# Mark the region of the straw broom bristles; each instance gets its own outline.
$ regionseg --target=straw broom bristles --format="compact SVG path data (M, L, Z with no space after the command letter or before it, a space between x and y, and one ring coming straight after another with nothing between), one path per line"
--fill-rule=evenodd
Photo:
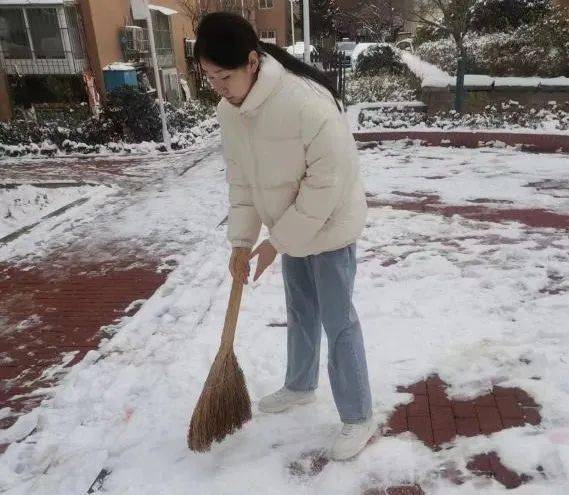
M252 417L251 410L251 404L244 377L233 350L233 342L243 284L234 280L222 335L221 344L193 413L191 420L187 439L189 448L194 451L203 452L209 450L213 441L220 441L240 427Z

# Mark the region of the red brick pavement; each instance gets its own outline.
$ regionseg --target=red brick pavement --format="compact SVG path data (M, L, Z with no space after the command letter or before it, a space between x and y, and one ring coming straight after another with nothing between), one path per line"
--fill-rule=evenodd
M413 401L405 405L398 406L389 418L387 423L370 442L381 441L381 435L393 436L406 432L411 432L433 450L439 450L443 445L459 436L471 437L481 435L488 435L512 427L528 424L536 425L541 422L539 407L532 397L520 388L508 388L496 386L488 393L470 400L450 400L446 393L447 385L436 374L422 381L411 385L398 387L398 391L413 394ZM507 488L514 488L532 479L529 475L516 473L503 465L495 451L474 456L467 464L467 469L477 476L493 477ZM331 462L323 450L304 452L298 459L290 463L289 470L293 476L306 477L318 475ZM372 487L363 491L362 495L425 495L423 489L416 483L385 487ZM463 484L465 474L455 469L443 469L438 474L445 477L455 484ZM536 466L538 472L543 468Z
M64 366L68 368L80 361L88 351L97 347L102 336L101 327L112 324L125 315L124 311L132 301L148 298L164 281L166 273L156 273L157 261L128 259L106 264L69 264L55 268L48 262L35 266L0 264L0 313L6 316L0 350L0 377L2 384L0 391L0 407L9 406L14 413L0 422L0 427L6 428L12 424L20 413L28 411L38 405L42 397L26 395L39 388L53 385L53 379L46 379L42 377L45 370L61 362L62 352L76 352L72 360Z
M450 400L446 393L447 386L438 376L434 375L425 380L406 387L399 387L398 391L414 394L414 400L409 404L398 406L389 419L386 434L395 435L407 431L412 432L429 447L436 449L460 436L471 437L483 434L488 435L509 428L528 424L535 425L540 424L541 418L538 403L521 388L508 388L495 386L489 393L471 400ZM477 456L469 463L468 468L473 472L493 477L508 488L512 488L531 478L525 475L519 475L502 465L495 453L484 453Z
M394 194L410 199L398 201L377 200L369 193L367 202L369 207L378 207L391 206L392 208L423 213L431 213L449 217L455 215L470 219L482 221L497 222L515 221L531 227L546 228L569 229L569 215L536 208L494 208L479 203L493 203L490 199L484 198L472 200L476 205L450 205L441 203L439 195L427 193L408 193L393 191Z

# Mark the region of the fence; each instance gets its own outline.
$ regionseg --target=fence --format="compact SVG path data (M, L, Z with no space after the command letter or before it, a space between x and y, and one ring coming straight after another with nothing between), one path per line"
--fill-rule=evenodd
M349 61L343 53L335 51L330 51L322 48L318 49L311 53L311 61L314 66L323 72L324 72L336 90L345 107L345 92L346 70Z

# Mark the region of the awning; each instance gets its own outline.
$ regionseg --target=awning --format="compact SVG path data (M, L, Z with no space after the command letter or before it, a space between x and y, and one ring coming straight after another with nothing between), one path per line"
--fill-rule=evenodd
M173 15L178 13L176 10L162 6L158 5L153 5L151 4L147 7L151 10L159 11L163 14L168 16Z

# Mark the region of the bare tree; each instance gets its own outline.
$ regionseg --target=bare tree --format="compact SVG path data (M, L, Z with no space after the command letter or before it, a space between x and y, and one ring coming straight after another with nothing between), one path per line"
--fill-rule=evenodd
M456 81L455 104L455 110L459 112L462 111L464 99L464 78L466 66L466 50L464 44L464 39L472 24L473 14L473 8L478 0L420 0L418 3L418 8L410 13L412 20L441 29L449 34L453 39L456 45L458 55Z
M219 11L230 12L241 15L255 26L256 24L256 15L258 8L258 0L177 0L180 6L184 15L188 17L191 21L194 32L202 17L211 12L217 12Z
M189 18L192 26L194 33L202 17L207 11L207 1L199 0L178 0L178 4L182 10L183 15Z
M352 15L353 19L357 24L360 31L364 33L370 40L375 42L394 41L399 31L403 28L404 22L402 15L395 6L393 0L375 0L372 2L361 2L358 8Z
M404 26L404 22L405 16L402 9L402 0L361 0L354 6L342 6L337 14L337 24L340 31L344 33L348 33L350 37L363 38L367 40L375 42L394 41L398 33Z

